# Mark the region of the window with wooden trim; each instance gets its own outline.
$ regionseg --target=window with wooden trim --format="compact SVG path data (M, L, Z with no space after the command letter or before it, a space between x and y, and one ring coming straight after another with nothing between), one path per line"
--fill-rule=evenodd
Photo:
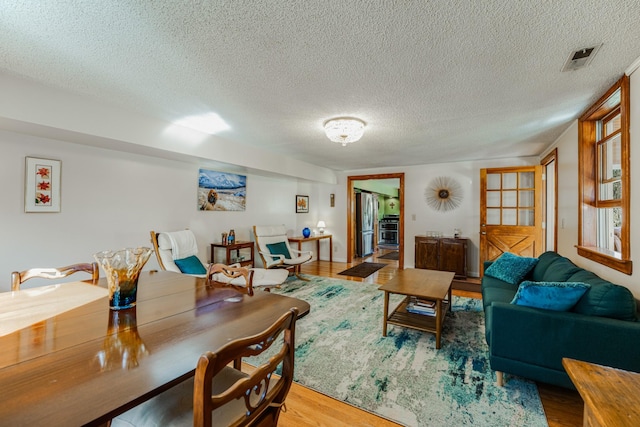
M579 145L579 231L578 254L627 274L632 274L632 263L630 257L630 232L629 228L630 208L630 194L629 190L630 174L629 149L629 78L625 75L579 119L578 135Z

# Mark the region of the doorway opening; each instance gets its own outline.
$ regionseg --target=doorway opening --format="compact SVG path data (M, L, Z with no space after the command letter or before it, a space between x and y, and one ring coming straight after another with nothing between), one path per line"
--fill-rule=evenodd
M347 263L353 262L357 236L356 235L356 199L355 182L359 181L378 180L395 179L399 180L398 193L399 212L397 224L398 258L398 269L404 269L404 173L390 173L388 174L378 174L351 176L347 177Z

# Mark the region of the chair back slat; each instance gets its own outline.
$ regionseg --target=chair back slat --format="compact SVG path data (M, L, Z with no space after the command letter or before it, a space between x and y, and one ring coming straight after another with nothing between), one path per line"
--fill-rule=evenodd
M12 291L20 290L21 284L28 280L35 278L52 279L62 279L78 272L85 272L91 274L91 278L92 284L97 284L99 277L99 270L97 262L91 263L83 263L70 265L65 267L55 268L34 268L18 272L16 271L11 273Z

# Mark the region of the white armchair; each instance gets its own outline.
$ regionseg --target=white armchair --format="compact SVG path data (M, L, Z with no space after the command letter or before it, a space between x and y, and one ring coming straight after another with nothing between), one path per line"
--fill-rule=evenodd
M189 229L185 230L170 232L159 232L151 231L151 241L153 245L160 268L163 270L194 275L200 277L206 277L207 270L197 256L198 250L195 236L193 232Z
M191 230L185 230L174 232L156 232L151 230L151 241L155 250L159 266L163 270L193 275L199 277L206 277L209 281L227 285L245 293L253 295L253 288L261 287L267 290L272 287L279 288L289 275L286 271L268 270L261 268L246 268L235 265L214 264L204 267L197 257L197 246L195 236Z
M288 241L285 227L281 225L277 226L253 226L255 240L259 254L264 264L265 268L269 269L274 268L283 268L292 269L295 275L302 280L307 280L300 276L300 266L312 259L312 251L299 251L291 248Z

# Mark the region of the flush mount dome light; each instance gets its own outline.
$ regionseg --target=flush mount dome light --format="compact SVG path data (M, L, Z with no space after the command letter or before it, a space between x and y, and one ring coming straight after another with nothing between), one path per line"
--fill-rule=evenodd
M362 137L364 132L365 122L356 118L344 117L327 120L324 124L325 133L329 140L340 143L345 146L349 143L356 142Z

